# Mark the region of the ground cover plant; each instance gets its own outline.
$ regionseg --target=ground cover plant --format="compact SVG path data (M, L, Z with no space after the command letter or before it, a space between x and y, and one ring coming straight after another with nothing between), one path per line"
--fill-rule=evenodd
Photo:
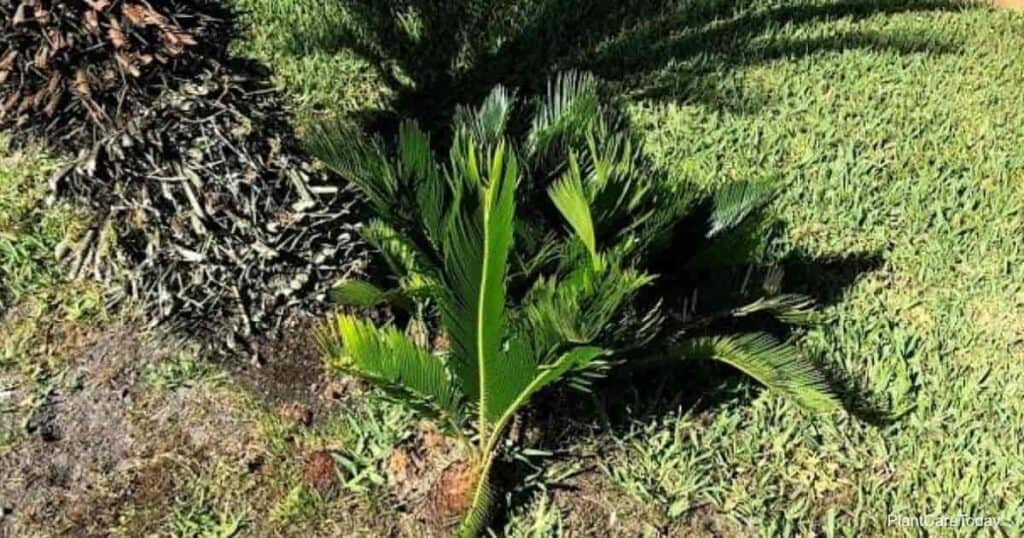
M600 36L556 65L591 70L625 96L627 111L655 167L676 182L693 182L707 188L778 175L778 198L764 210L783 224L761 252L764 259L787 267L784 289L812 295L824 304L821 324L794 331L801 349L845 376L875 418L868 422L843 415L810 417L776 394L704 362L679 363L679 373L648 378L636 393L553 394L536 402L550 428L514 423L510 436L542 461L495 474L498 510L489 532L499 536L1017 536L1022 518L1019 438L1024 434L1021 403L1022 211L1021 207L1024 20L1016 13L929 1L665 2L661 11L607 25ZM50 252L85 224L63 206L47 207L45 183L57 163L39 151L4 149L0 162L0 229L19 254L0 253L5 307L0 319L0 383L0 534L31 537L91 532L97 535L424 536L409 520L422 500L420 466L438 437L401 407L365 397L361 384L317 379L319 358L294 356L305 336L279 347L261 347L267 366L240 376L177 344L153 342L125 313L97 315L93 292L68 285ZM239 49L266 63L295 109L307 113L387 109L389 90L357 55L342 47L289 48L301 21L325 13L315 0L238 0L248 22ZM1001 527L927 529L890 525L888 514L937 515L955 513L995 516ZM522 70L537 80L514 86L544 90L551 63L524 61ZM298 402L312 407L313 417L294 410ZM701 388L679 395L679 381Z
M746 260L739 241L728 239L773 192L769 186L741 182L727 187L705 200L690 184L667 182L649 167L635 136L599 100L595 78L570 71L555 78L534 113L522 119L510 91L498 86L478 109L462 108L456 116L448 164L441 164L427 134L411 121L402 125L392 158L379 140L367 141L347 128L323 127L310 134L310 148L333 169L359 186L378 217L361 232L393 268L393 279L384 290L364 281L346 281L333 291L339 301L353 306L402 305L412 315L406 326L379 326L344 313L318 332L318 341L330 367L380 385L385 393L436 422L443 431L461 440L466 456L443 473L432 495L442 518L458 518L460 535L475 536L483 530L492 504L491 473L512 419L541 392L564 383L586 389L589 381L613 366L656 360L714 359L731 365L814 411L835 409L837 403L824 377L797 349L765 333L721 334L725 322L763 312L784 321L807 318L810 301L804 296L779 294L775 283L753 292L746 303L723 305L715 292L682 275L711 267L720 272ZM639 297L658 277L650 271L658 254L669 255L676 272L671 291L692 299L681 315L670 321L659 297ZM704 201L711 206L706 222L693 218ZM514 131L519 124L530 125L524 133ZM735 292L746 285L737 278ZM537 196L546 191L549 204Z

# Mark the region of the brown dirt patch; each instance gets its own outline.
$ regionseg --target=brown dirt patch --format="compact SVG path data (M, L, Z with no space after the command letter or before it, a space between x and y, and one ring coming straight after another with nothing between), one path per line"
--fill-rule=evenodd
M98 337L74 362L71 369L51 380L45 396L29 409L23 440L0 458L0 467L5 469L5 478L0 485L0 502L9 513L0 523L0 535L5 531L12 536L32 536L45 529L43 534L60 535L74 531L78 535L97 533L113 522L99 514L84 521L76 521L75 514L83 504L108 503L124 494L125 484L119 477L137 442L128 428L128 406L135 394L138 366L160 355L161 346L124 328L119 328ZM18 390L27 391L34 389L22 382Z
M97 332L90 345L60 362L68 367L50 377L41 396L31 394L39 389L34 381L14 372L0 373L0 387L13 385L15 393L7 398L16 402L36 402L0 415L1 426L21 436L0 455L4 476L0 484L0 505L5 509L0 524L0 536L105 536L122 522L125 509L159 502L162 508L150 514L144 526L153 531L168 515L167 507L177 490L188 487L189 468L213 454L228 461L244 462L253 452L252 423L240 409L240 399L229 391L200 386L157 391L143 382L143 368L182 350L182 343L120 326Z
M335 492L338 486L338 479L336 465L333 457L329 451L323 450L317 450L309 453L306 457L303 469L303 475L306 482L311 487L322 494L331 494Z
M307 321L302 325L288 330L283 338L275 341L266 341L258 344L259 354L264 360L260 364L232 365L232 379L249 392L271 406L288 405L298 403L310 406L312 411L316 412L320 393L331 381L323 375L323 362L314 343L312 321Z

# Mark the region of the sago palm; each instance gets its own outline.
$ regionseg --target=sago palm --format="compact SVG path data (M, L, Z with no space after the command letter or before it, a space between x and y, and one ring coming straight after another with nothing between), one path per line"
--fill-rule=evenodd
M705 315L695 315L692 301L682 314L667 312L650 270L651 260L668 251L681 268L729 258L715 252L715 239L741 225L772 191L756 183L733 185L711 196L657 173L648 165L635 138L600 103L593 78L570 72L557 78L526 121L515 113L516 99L498 86L478 109L462 109L454 122L447 159L437 158L428 135L411 122L403 125L392 148L339 126L324 126L311 134L310 147L326 164L361 188L377 218L363 229L364 237L377 248L393 272L390 286L352 281L341 283L335 293L341 302L362 307L385 303L409 312L410 325L432 327L440 336L433 343L391 323L383 327L345 313L325 325L317 336L330 367L373 382L389 396L412 407L465 445L470 456L460 477L467 492L459 533L471 537L483 527L491 502L490 473L510 421L540 391L562 382L585 390L611 367L652 359L715 359L729 364L812 410L828 410L836 404L822 375L791 346L762 333L721 333L722 319L759 312L789 320L806 313L807 301L799 296L774 294ZM710 208L694 239L680 246L678 227L702 208Z

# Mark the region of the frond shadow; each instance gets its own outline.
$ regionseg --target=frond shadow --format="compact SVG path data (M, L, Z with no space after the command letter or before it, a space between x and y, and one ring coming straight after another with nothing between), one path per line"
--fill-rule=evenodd
M713 361L678 362L671 361L641 368L622 368L614 370L613 375L597 383L589 396L567 388L555 389L529 409L518 432L519 442L559 457L575 458L571 452L579 440L605 437L622 438L638 423L651 422L673 411L701 415L749 402L764 390L734 369ZM840 258L814 259L796 252L774 266L786 271L785 282L799 285L785 287L791 291L817 291L811 295L819 306L826 307L842 300L847 290L863 276L882 267L882 257L877 253L861 253ZM824 363L824 369L846 412L864 422L879 427L897 422L901 418L891 410L879 407L869 398L870 389L863 381L846 374L836 367ZM513 461L504 466L496 478L509 485L508 507L495 513L503 518L531 499L534 492L530 487L514 489L537 469L523 462ZM792 329L765 316L744 320L742 330L767 330L782 338L788 337ZM708 281L729 282L730 278L713 278Z
M964 10L963 4L948 0L847 0L834 3L802 0L786 5L769 5L759 0L505 0L462 0L442 2L427 0L338 0L338 19L309 36L296 35L290 40L305 53L352 51L372 65L394 94L390 112L365 111L366 121L384 131L394 129L398 118L416 118L433 133L446 126L458 104L478 102L496 83L517 88L528 96L542 93L551 74L568 69L588 70L617 86L617 90L638 96L697 102L716 107L756 106L757 97L739 100L722 96L721 84L737 69L785 58L796 58L833 51L863 49L901 54L942 54L954 52L959 48L937 28L932 32L813 29L815 23L844 20L851 21L899 13Z

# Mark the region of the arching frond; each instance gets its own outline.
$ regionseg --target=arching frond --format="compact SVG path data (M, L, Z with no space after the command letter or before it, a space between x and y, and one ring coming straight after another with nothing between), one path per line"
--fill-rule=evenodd
M329 367L366 379L382 389L387 396L408 406L426 417L440 420L441 425L459 430L464 414L462 395L442 360L412 343L406 335L393 327L382 328L348 315L340 315L317 331L317 340Z
M796 294L781 294L768 297L763 297L749 304L734 309L732 315L739 317L745 316L760 312L766 313L783 322L799 325L805 325L810 323L818 317L814 307L814 300L804 295Z
M369 137L357 129L338 121L321 124L313 127L304 139L309 153L319 159L333 171L354 184L362 191L379 214L386 215L392 211L398 189L398 179L393 169L380 141L376 138Z
M429 259L408 236L400 232L382 220L376 219L371 221L360 230L360 235L382 255L394 274L400 278L413 275L428 275L436 272Z
M819 412L836 409L839 404L826 378L816 366L792 345L779 342L763 332L733 336L698 337L687 340L673 348L671 356L682 359L711 359L723 362L740 370L768 388L789 398L806 409Z
M418 209L419 219L422 223L424 234L435 251L439 253L443 250L443 245L445 229L445 217L449 198L447 188L447 182L439 172L426 180L420 181L415 185L416 197L416 205Z
M535 351L530 342L524 338L517 337L511 339L504 347L500 355L489 361L488 377L495 381L488 384L487 405L485 418L489 423L494 424L498 422L504 414L515 411L513 407L538 374Z
M538 338L545 338L580 344L593 342L623 305L638 291L653 280L650 276L631 269L624 269L613 263L602 262L602 267L598 269L588 266L579 269L562 279L546 278L538 281L525 300L523 310L525 317L530 323L530 330L536 332Z
M763 182L752 182L742 181L728 184L715 192L713 200L714 206L710 221L710 229L707 234L708 237L713 237L740 224L754 211L771 201L776 189L770 184Z
M330 294L332 300L339 304L358 307L370 307L386 303L390 301L392 297L392 292L386 291L368 282L361 280L346 280L339 283L332 288Z
M588 200L583 188L581 173L578 161L574 155L570 155L569 168L560 180L549 188L548 194L555 206L588 250L594 263L597 264L599 260L593 221Z
M414 311L416 301L425 300L437 294L436 283L421 277L413 277L399 280L399 287L385 290L363 280L351 279L340 282L330 290L330 299L340 305L365 308L388 304L410 312Z
M477 142L492 146L496 145L505 137L511 112L515 102L515 96L503 86L499 85L492 89L488 96L480 107L476 109L461 107L456 111L456 130L466 130Z
M469 511L463 517L456 532L455 536L459 538L475 538L481 534L488 522L491 514L491 509L494 502L494 494L489 475L489 467L485 467L479 470L479 476L476 477L477 482L473 491Z
M420 128L416 122L407 121L402 123L399 129L397 151L399 175L405 185L416 185L422 182L434 182L438 173L437 164L430 145L430 137Z
M569 137L574 137L582 140L588 127L598 118L600 108L598 100L596 79L591 74L569 71L560 74L548 84L547 95L534 117L527 141L528 151L533 155L543 156L553 149L554 144Z

